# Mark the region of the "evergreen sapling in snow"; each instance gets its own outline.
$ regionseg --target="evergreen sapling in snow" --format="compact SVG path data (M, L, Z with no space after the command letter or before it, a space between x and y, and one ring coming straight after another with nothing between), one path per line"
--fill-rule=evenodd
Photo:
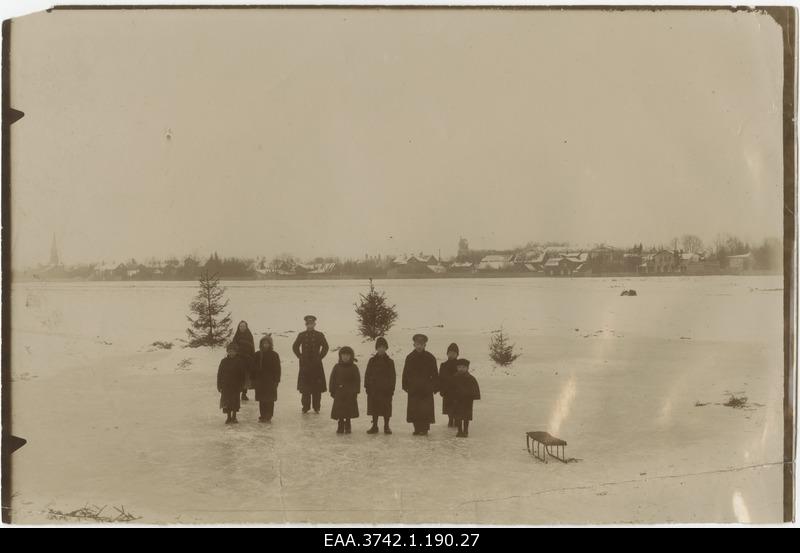
M225 288L221 286L216 274L210 274L208 270L203 270L199 277L199 284L200 288L190 305L191 313L195 316L186 316L191 326L186 330L189 337L189 347L210 346L218 346L224 344L230 337L232 333L230 313L224 313L228 305L228 300L224 299Z
M370 278L370 288L367 294L360 294L360 300L355 305L355 311L357 315L359 332L363 336L373 340L386 334L393 325L398 316L395 306L388 303L384 292L380 292L376 290Z
M509 343L508 338L501 327L500 329L492 332L489 348L489 356L495 363L501 366L507 366L514 362L521 354L514 354L514 344Z

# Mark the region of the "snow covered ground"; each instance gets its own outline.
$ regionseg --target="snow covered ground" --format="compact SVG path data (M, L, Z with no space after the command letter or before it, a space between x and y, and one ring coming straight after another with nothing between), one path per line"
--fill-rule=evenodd
M405 418L405 393L395 395L394 435L367 436L366 397L360 396L361 418L354 421L353 435L336 436L327 395L320 415L301 415L296 385L297 364L289 349L306 313L315 314L332 347L352 345L363 371L373 346L357 337L353 305L367 281L299 281L226 283L234 320L247 319L256 336L272 331L284 373L273 423L257 424L257 403L244 404L239 426L224 426L214 382L221 350L180 348L193 283L19 283L12 288L13 430L29 443L13 455L13 519L21 523L48 522L48 509L69 511L86 505L121 505L147 523L203 522L422 523L556 523L780 521L782 510L782 282L780 277L669 277L653 278L377 280L401 315L389 337L390 351L400 368L414 331L430 335L429 349L441 360L450 341L458 342L483 390L467 440L457 439L440 418L427 438L413 437ZM525 449L525 431L546 430L568 441L569 464L536 462ZM502 325L523 355L510 369L494 368L486 355L490 332ZM748 409L723 407L731 392L748 397ZM176 342L172 350L158 350L150 346L156 340ZM638 297L619 297L625 288L636 288ZM326 375L336 354L326 359Z

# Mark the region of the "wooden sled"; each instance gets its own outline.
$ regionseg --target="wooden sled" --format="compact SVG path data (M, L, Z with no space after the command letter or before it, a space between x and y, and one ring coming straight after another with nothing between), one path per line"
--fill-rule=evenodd
M562 462L567 463L565 455L565 449L567 442L558 438L553 437L549 433L541 431L532 431L526 433L526 443L528 451L536 458L546 463L548 462L548 456L552 456ZM555 448L555 454L550 448ZM533 442L533 448L530 446Z

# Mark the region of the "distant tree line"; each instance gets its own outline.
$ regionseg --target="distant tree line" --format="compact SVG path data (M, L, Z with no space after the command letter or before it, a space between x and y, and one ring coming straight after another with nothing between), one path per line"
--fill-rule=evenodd
M15 275L27 278L93 280L196 280L205 271L222 279L254 279L285 275L324 274L332 276L375 277L386 276L393 267L393 256L365 256L359 259L332 257L319 257L303 261L289 253L282 253L269 258L263 256L256 258L224 257L215 252L205 259L190 254L182 259L172 258L139 262L135 259L114 264L105 262L92 264L42 266ZM718 263L720 269L728 269L728 256L751 253L753 259L752 266L755 270L781 271L783 252L781 239L769 238L752 245L731 234L719 234L712 244L706 244L696 235L684 234L665 244L635 244L625 249L624 252L641 256L649 252L668 250L678 253L697 253L707 261ZM460 238L457 256L443 263L457 262L477 265L488 255L512 256L533 251L545 251L549 248L569 250L570 246L567 242L528 242L524 246L508 249L471 249L466 239ZM515 265L503 269L507 271L522 270Z

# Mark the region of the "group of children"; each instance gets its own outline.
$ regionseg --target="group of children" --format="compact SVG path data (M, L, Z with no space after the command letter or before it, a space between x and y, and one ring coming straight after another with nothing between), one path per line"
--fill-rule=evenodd
M217 387L220 394L220 407L227 416L226 424L238 424L237 415L242 401L248 401L247 389L255 389L255 398L259 403L259 422L270 422L274 412L274 404L277 399L277 389L281 376L281 364L279 354L273 350L273 341L270 334L261 338L258 351L254 352L253 339L246 322L242 320L233 339L226 347L226 357L220 361L217 376Z
M447 358L437 370L435 358L425 350L428 338L420 333L413 336L414 349L406 358L402 376L402 389L408 393L407 421L414 424L414 435L426 435L434 420L433 395L438 392L443 398L442 413L448 416L448 427L457 428L457 437L468 437L469 424L473 417L473 401L481 399L477 379L469 371L470 361L459 358L459 347L454 343L447 348ZM255 389L260 408L259 422L269 422L273 414L280 374L280 358L274 350L271 336L261 338L258 351L251 353L252 335L242 320L232 341L227 347L227 355L219 364L217 387L221 395L220 406L227 415L226 424L238 423L236 416L248 388ZM397 380L394 362L388 354L388 341L380 336L375 343L376 352L368 361L362 384L367 395L367 415L373 419L367 434L377 434L379 418L384 417L383 433L392 434L389 422L392 415L392 402ZM337 434L350 434L352 430L351 421L359 416L358 396L361 390L361 374L351 347L345 346L338 350L338 361L331 371L328 389L333 399L331 418L337 421ZM304 396L303 413L308 411L308 400Z

